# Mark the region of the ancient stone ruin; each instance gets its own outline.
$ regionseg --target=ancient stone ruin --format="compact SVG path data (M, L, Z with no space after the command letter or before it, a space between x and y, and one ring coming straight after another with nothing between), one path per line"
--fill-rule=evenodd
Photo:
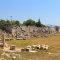
M28 52L39 52L35 50L37 49L38 50L48 50L49 48L49 46L47 45L34 45L30 46L26 46L25 48L21 48L21 52L27 51Z
M24 39L27 37L48 37L48 35L54 34L58 33L57 32L55 27L42 27L30 26L22 26L18 27L14 28L16 29L12 29L12 33L14 37L14 34L17 40ZM60 29L58 29L58 32L60 32Z

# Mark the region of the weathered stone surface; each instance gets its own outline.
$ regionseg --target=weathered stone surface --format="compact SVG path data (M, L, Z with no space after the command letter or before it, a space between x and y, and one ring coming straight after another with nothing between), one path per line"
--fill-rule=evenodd
M21 52L25 51L25 48L21 48Z
M48 49L48 45L42 45L42 49L47 50Z
M33 48L31 46L27 46L26 48L31 48L29 49Z
M37 46L38 45L32 45L32 49L35 49Z
M35 48L40 49L41 47L41 45L37 45L37 47Z
M30 48L26 48L26 52L27 50L28 52L32 50Z
M10 48L10 50L15 50L16 48L16 46L15 45L11 45Z
M48 34L54 34L56 31L54 27L42 27L30 26L26 27L28 26L20 26L19 28L18 26L16 30L17 38L24 37L40 37L40 36L44 37L48 37Z

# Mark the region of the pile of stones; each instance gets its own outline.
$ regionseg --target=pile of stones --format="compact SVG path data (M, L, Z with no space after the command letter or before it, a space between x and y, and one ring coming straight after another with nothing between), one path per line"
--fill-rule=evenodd
M44 50L48 50L49 46L47 45L33 45L31 46L26 46L25 48L21 48L21 51L28 51L29 52L37 50L35 49Z
M23 48L20 48L19 51L22 52L26 51L29 52L37 52L39 50L48 50L49 46L47 45L30 45L32 46L29 45ZM10 46L10 50L16 50L16 46L15 45L11 45L13 46Z

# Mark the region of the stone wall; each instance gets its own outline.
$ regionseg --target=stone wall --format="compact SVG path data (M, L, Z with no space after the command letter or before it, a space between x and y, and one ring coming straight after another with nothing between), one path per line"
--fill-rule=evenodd
M55 28L53 27L41 27L29 26L21 26L19 27L18 27L14 29L12 29L12 34L16 34L17 39L18 38L23 37L38 37L42 35L55 34L56 32ZM60 31L60 30L59 29L59 31Z

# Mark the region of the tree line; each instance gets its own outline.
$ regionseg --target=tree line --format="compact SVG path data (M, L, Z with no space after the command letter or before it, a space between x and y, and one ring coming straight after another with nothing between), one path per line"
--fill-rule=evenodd
M42 24L39 18L37 23L36 21L35 21L31 19L29 19L25 21L24 20L23 25L30 26L35 26L39 27L43 27L46 26Z
M39 18L38 21L39 22L34 21L33 19L29 19L25 21L22 23L18 20L14 20L10 21L11 20L6 20L0 19L0 29L1 29L9 33L11 33L12 28L18 26L24 25L25 26L35 26L40 27L44 27L46 26L42 24Z

